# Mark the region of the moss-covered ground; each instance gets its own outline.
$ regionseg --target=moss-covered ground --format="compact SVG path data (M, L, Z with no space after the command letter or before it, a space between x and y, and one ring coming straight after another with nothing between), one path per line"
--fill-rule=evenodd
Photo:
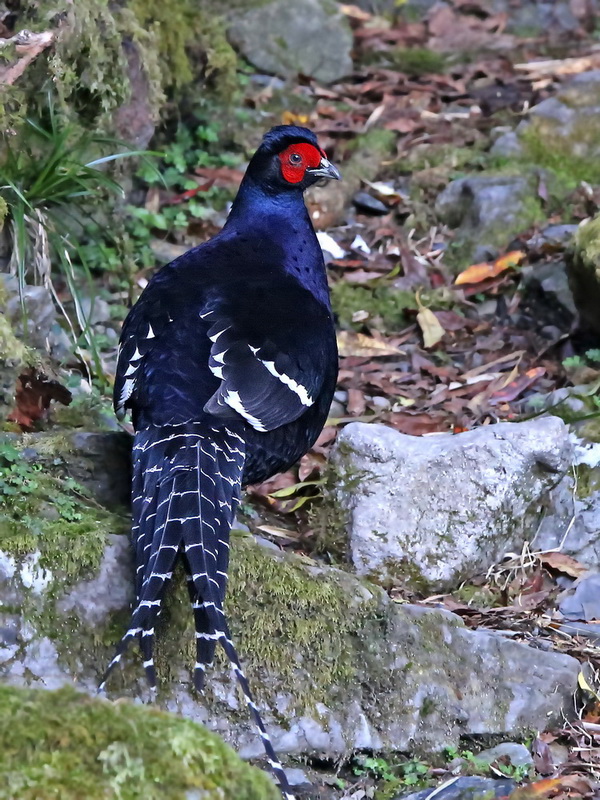
M67 688L52 692L0 686L0 797L4 800L85 800L184 800L191 797L207 800L277 800L279 793L267 775L243 762L214 734L188 720L127 702L114 703L92 699Z

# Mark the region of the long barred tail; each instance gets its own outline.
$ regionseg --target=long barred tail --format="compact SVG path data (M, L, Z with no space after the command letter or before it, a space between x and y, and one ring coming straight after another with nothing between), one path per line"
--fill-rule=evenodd
M205 669L212 661L217 642L221 643L231 663L247 704L260 733L269 763L276 777L285 800L294 800L285 773L273 747L251 693L230 635L223 608L229 558L229 535L239 501L245 454L245 441L234 429L191 424L141 430L136 435L133 448L134 466L132 489L132 533L136 559L136 603L128 629L118 645L99 688L103 692L107 679L133 640L138 639L147 678L152 689L156 689L156 674L153 655L155 621L160 613L167 583L172 576L177 554L182 553L188 577L188 589L195 619L196 641L195 685L199 692L203 689Z

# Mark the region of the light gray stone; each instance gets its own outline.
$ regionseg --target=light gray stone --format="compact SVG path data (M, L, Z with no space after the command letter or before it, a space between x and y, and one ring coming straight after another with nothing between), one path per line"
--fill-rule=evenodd
M541 522L531 546L534 551L557 550L573 557L592 571L600 571L600 444L588 443L572 434L574 449L573 460L575 471L564 478L551 493L547 506L547 511ZM544 399L548 407L560 401L570 413L585 414L588 408L590 386L580 386L555 390Z
M435 210L441 221L457 230L457 239L463 241L473 241L473 247L483 245L505 247L514 235L527 229L537 217L539 206L534 186L531 178L525 175L475 175L454 180L441 192L436 201Z
M598 646L600 643L600 623L571 622L561 625L559 629L561 633L565 633L570 637L574 637L576 636L589 639L592 645Z
M285 78L294 78L300 73L326 83L341 79L352 71L351 53L353 40L347 21L330 0L297 0L292 4L287 0L274 0L267 4L238 15L232 20L228 30L228 36L236 48L258 69Z
M563 247L571 243L579 227L575 224L556 224L548 226L535 234L527 243L529 247L542 248Z
M56 312L54 302L50 290L43 286L26 285L23 292L23 307L19 298L18 283L16 276L0 274L0 282L7 295L4 311L16 335L29 345L44 350L50 349L50 335L56 320Z
M513 742L505 742L489 749L484 750L478 753L476 757L478 761L483 761L486 763L491 764L501 758L503 759L507 758L514 767L526 767L533 766L533 759L531 753L525 745Z
M494 156L507 158L518 157L523 154L523 146L516 132L512 131L504 134L498 137L490 149L490 154Z
M56 607L59 613L66 616L71 612L75 612L82 621L91 626L97 625L106 619L109 614L127 607L135 599L131 579L134 569L131 545L126 536L113 534L108 537L103 557L97 574L89 580L80 582L60 600Z
M317 562L264 548L250 537L232 536L232 574L227 605L234 634L273 742L283 753L331 758L345 757L356 749L437 751L456 745L463 734L502 734L514 737L525 728L546 729L570 716L579 667L577 660L559 653L544 652L491 632L468 630L460 618L444 610L394 603L380 587ZM95 524L86 532L79 521L62 520L61 539L41 531L31 552L0 552L0 680L19 686L57 687L68 683L93 695L120 635L126 628L134 576L128 536L100 533ZM193 640L192 615L183 578L169 597L157 628L157 661L161 685L157 706L186 715L218 732L246 757L262 757L262 747L227 666L221 659L208 675L205 695L199 697L192 685ZM109 695L144 702L150 698L138 657L128 655L109 683ZM249 640L244 636L248 609L267 626L265 656L244 657ZM306 619L306 602L328 586L327 601L310 609L310 622L323 615L320 643L302 636L301 622ZM82 451L69 454L82 476L90 473L98 455L86 437L68 441L73 451L82 440ZM554 449L532 448L548 470L560 467L560 430L550 421L557 443ZM62 553L52 556L52 550L73 543L82 573L64 572ZM522 460L516 436L511 437L514 460ZM327 602L341 612L331 623ZM347 664L347 672L335 672L340 658ZM287 571L279 589L274 585L281 571ZM528 467L535 473L539 465L531 459ZM290 631L281 629L287 614ZM315 645L321 647L318 659L313 658Z
M111 317L111 308L108 302L102 298L98 297L91 298L85 297L81 299L81 305L84 316L88 324L95 325L109 321Z
M491 10L495 13L505 13L507 17L506 31L521 36L548 36L552 38L577 31L580 25L568 0L554 0L550 2L538 2L538 0L522 0L518 5L506 0L491 0Z
M515 781L507 778L503 779L495 779L476 776L461 776L446 782L441 786L434 788L428 788L417 792L405 793L395 796L394 800L426 800L431 797L435 796L436 800L485 800L492 800L497 797L502 798L509 796L516 786Z
M577 582L573 592L568 594L560 603L559 610L566 619L572 621L576 620L587 621L600 619L600 574L596 573L582 576Z
M331 459L340 477L335 501L348 512L347 536L351 560L358 574L384 581L403 581L409 586L438 591L448 589L496 564L507 551L520 551L523 543L533 538L551 489L557 485L571 465L572 448L566 425L556 417L544 417L521 423L501 423L455 435L445 434L422 438L407 436L382 425L350 424L341 432ZM352 489L344 491L345 481Z

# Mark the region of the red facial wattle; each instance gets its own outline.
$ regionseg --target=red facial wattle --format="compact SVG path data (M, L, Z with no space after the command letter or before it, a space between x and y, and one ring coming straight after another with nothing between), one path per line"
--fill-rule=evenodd
M314 169L318 168L323 158L326 158L324 151L314 145L307 143L298 143L291 145L280 153L279 157L281 164L282 175L286 181L293 184L301 182L305 176L306 169Z

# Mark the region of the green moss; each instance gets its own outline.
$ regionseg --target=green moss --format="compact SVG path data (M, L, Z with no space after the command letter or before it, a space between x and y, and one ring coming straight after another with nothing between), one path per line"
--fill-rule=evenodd
M579 226L575 238L575 250L584 263L600 271L600 214L584 225Z
M346 458L343 462L328 462L324 476L325 481L320 502L314 504L309 511L309 524L314 533L316 553L326 553L329 559L343 563L347 561L348 545L348 532L351 514L348 504L344 499L352 495L363 482L369 480L370 472L351 468L351 459ZM340 444L340 450L346 455L349 448L344 444Z
M334 574L327 574L320 569L311 570L294 559L276 559L264 553L261 547L243 540L235 542L232 555L230 591L226 606L246 660L254 669L266 667L277 675L290 689L295 701L304 705L318 703L334 688L341 691L354 675L356 662L349 646L351 635L358 625L358 609L347 606L350 598ZM304 697L297 695L295 676L299 666L310 675L312 685L305 685Z
M111 532L123 532L125 520L108 512L88 497L86 491L71 479L51 474L37 455L32 461L27 459L27 438L21 451L15 446L13 438L5 437L0 440L0 551L20 559L34 553L39 554L37 565L52 576L52 586L46 591L48 599L53 600L73 583L92 573L98 567L105 547L107 534ZM60 452L62 437L58 435L56 452ZM51 455L55 451L47 450L45 455Z
M523 161L543 167L552 171L566 191L572 190L583 180L592 183L600 183L600 164L593 155L600 145L600 123L596 118L589 117L574 124L572 131L566 136L558 133L556 123L551 120L536 119L523 133L521 139L524 149Z
M575 467L576 475L576 493L578 498L585 499L596 493L600 490L600 469L590 467L584 464L581 464Z
M234 91L237 85L236 75L238 63L237 55L229 43L226 34L226 21L223 15L224 9L216 2L206 1L199 5L197 0L131 0L130 7L142 27L151 31L154 36L163 70L164 85L180 90L197 79L200 71L207 77L213 77L213 83L222 96ZM246 5L252 5L248 0Z
M17 26L38 31L51 29L57 31L55 43L27 69L24 78L4 92L0 106L0 117L3 129L17 128L26 115L39 116L47 100L49 85L66 113L86 126L108 127L111 113L130 98L131 92L126 46L132 42L137 46L148 82L150 107L155 116L164 100L162 80L155 37L144 30L130 10L114 4L107 0L79 0L75 3L51 0L24 0L20 5L17 20Z
M15 400L16 382L20 374L33 360L33 352L22 343L15 335L6 314L0 313L0 416L2 423L14 407ZM0 295L0 309L4 306L5 298Z
M194 74L187 50L188 45L192 43L199 34L201 16L198 12L197 4L189 0L178 0L171 2L160 0L132 0L130 7L139 23L144 27L152 31L156 41L167 83L179 88L193 80Z
M320 702L331 702L333 696L342 693L355 674L357 654L353 651L352 636L360 628L362 615L366 613L366 604L357 598L353 609L352 600L344 586L344 574L331 571L326 573L313 562L295 557L275 556L249 538L235 535L233 541L228 591L225 606L233 634L252 686L260 699L270 704L283 692L288 694L297 710L311 709ZM165 684L170 680L173 665L191 664L194 659L193 621L182 571L174 580L175 590L169 593L163 623L158 633L157 668ZM277 677L276 687L263 680L266 673ZM217 664L226 667L225 656L217 650ZM208 693L212 689L208 680Z
M12 330L10 323L4 314L0 314L0 359L8 359L17 364L24 364L29 361L28 350L19 339L17 339Z
M280 793L265 774L241 761L217 736L191 721L136 705L89 699L68 688L54 692L0 686L0 772L3 776L0 798L12 800L104 800L110 796L119 800L183 800L185 796L214 800L276 800Z
M579 226L575 239L574 248L568 253L567 266L570 286L575 302L581 317L581 324L583 328L588 328L596 333L600 332L600 325L598 313L598 305L600 301L600 214L585 225Z
M388 57L394 68L413 76L420 76L433 73L439 73L443 72L445 65L445 59L443 55L426 48L414 47L416 48L397 48L389 53Z
M363 175L361 170L368 169L372 159L379 161L393 154L396 143L396 134L391 131L376 128L372 128L366 133L358 135L348 143L348 152L353 156L348 164L344 166L344 178L350 169L350 175L354 177L354 172L360 173L359 178L368 177L372 180L372 173Z
M352 321L353 315L359 311L366 311L369 315L369 325L375 324L385 331L399 330L407 324L405 313L407 309L417 309L417 303L413 292L399 290L385 286L376 287L372 289L351 284L340 280L331 287L332 306L338 318L339 324L342 328L353 328L358 329L363 326L363 322L356 323Z
M70 430L78 428L88 431L114 430L114 415L111 402L109 398L93 392L89 394L83 393L76 395L68 406L56 404L52 409L51 423Z
M443 167L444 171L440 171L433 177L438 188L443 177L447 181L454 177L453 173L466 167L472 168L486 165L486 157L478 147L460 147L447 143L423 143L411 148L405 158L397 162L399 168L404 171L408 170L415 172ZM424 176L413 176L418 183L423 182L427 184L430 176Z

